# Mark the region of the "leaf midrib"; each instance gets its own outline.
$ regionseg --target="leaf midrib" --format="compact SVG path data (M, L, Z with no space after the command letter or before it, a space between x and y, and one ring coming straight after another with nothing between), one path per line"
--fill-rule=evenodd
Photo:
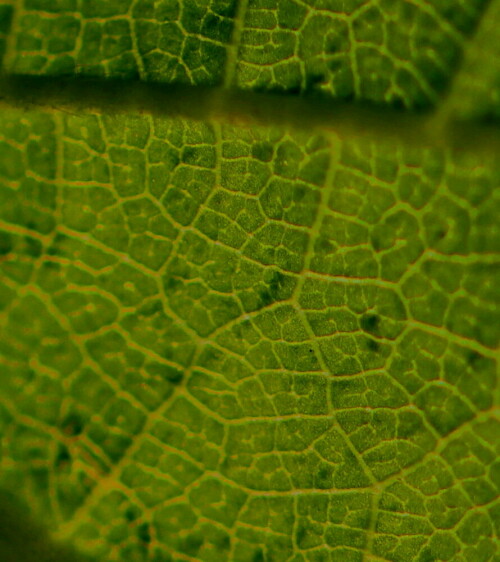
M371 141L421 148L457 149L481 155L494 156L500 149L500 128L497 124L458 120L449 114L444 121L440 111L410 112L381 105L356 102L345 102L317 96L297 96L241 91L216 87L185 86L113 79L98 79L79 77L57 77L5 74L0 77L0 107L7 111L16 108L28 110L62 111L77 114L87 113L108 114L146 114L173 118L178 117L197 121L226 123L244 127L261 126L281 126L292 129L338 133L342 140L361 138Z

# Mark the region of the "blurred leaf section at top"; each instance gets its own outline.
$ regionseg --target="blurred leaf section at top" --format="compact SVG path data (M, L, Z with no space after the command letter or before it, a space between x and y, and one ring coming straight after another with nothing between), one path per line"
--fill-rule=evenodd
M74 73L97 77L140 78L145 80L200 85L211 85L220 82L226 56L227 46L231 39L235 6L235 0L168 1L138 0L84 0L26 0L17 7L12 48L8 56L7 65L9 72L48 75L70 75Z
M487 0L410 2L398 0L365 1L361 0L238 0L109 0L25 0L16 4L13 29L5 62L8 72L58 76L75 74L96 77L139 78L146 81L199 85L227 85L255 91L275 91L287 93L318 93L335 98L371 101L413 108L432 107L446 88L487 5Z

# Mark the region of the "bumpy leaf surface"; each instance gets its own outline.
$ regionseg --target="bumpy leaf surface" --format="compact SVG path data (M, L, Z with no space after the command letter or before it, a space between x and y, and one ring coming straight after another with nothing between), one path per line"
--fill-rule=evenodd
M305 131L272 124L250 127L218 120L199 121L148 114L8 107L0 115L0 488L13 491L53 538L98 561L316 562L331 561L498 561L500 450L498 404L500 164L491 156L439 147L417 147L384 139L385 122L378 123L379 141L354 138L321 128ZM215 0L117 1L27 0L0 6L0 47L8 73L50 76L79 75L123 79L295 93L319 92L334 104L339 99L371 100L408 109L437 106L437 122L470 118L494 120L499 114L499 64L495 56L495 22L500 22L499 2L455 2Z

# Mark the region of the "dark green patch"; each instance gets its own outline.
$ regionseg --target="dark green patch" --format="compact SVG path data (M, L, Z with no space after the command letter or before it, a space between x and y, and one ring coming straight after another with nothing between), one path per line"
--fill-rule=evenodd
M231 545L231 541L229 535L224 534L224 535L219 538L216 542L216 544L220 550L225 550L223 551L229 550Z
M0 33L8 33L10 28L13 12L13 6L0 6Z
M379 316L374 314L366 314L361 317L360 323L361 329L365 332L372 334L377 334L380 321Z
M154 300L142 306L138 312L138 316L144 316L146 317L153 316L159 312L163 312L163 306L160 300Z
M24 245L25 253L31 257L38 258L42 253L42 245L40 241L33 238L29 236L24 236Z
M274 271L272 275L269 285L269 289L272 296L277 296L280 290L283 286L286 278L285 275L278 271Z
M445 238L448 232L443 228L438 225L440 224L429 224L427 230L427 238L430 246L433 246Z
M366 341L366 345L368 349L369 350L376 353L377 352L380 350L380 344L375 340L371 339L367 339Z
M70 461L71 460L71 456L66 446L64 445L60 445L56 456L55 463L55 467L60 469L67 465Z
M165 291L168 295L168 293L176 292L180 289L183 284L183 283L178 277L174 276L166 276L164 280L164 285Z
M306 88L305 86L306 91L310 91L315 89L317 85L318 85L325 82L325 74L323 73L311 73L306 76Z
M287 278L284 274L278 271L273 271L268 282L267 281L267 286L259 291L259 296L262 308L268 306L274 302L278 301L282 297L280 293L285 286Z
M170 382L174 384L178 384L182 381L183 377L183 373L180 370L173 367L168 366L165 370L165 376Z
M318 471L316 482L319 489L324 489L328 487L331 486L331 470L327 468L323 468Z
M288 87L281 86L280 85L278 89L281 91L286 92L291 95L296 95L301 94L302 90L300 84L296 84Z
M46 253L52 256L64 256L66 252L63 251L64 246L70 241L69 237L63 234L57 234L54 239L53 243L47 248Z
M483 357L482 355L477 352L472 350L468 353L467 357L467 361L470 366L474 368L477 364L479 362L480 362Z
M272 160L274 152L273 146L271 143L263 141L256 143L252 146L252 156L260 161L269 162Z
M339 59L333 59L327 63L327 66L332 73L334 73L339 70L343 68L345 66L345 62L343 60ZM336 49L333 45L330 49L330 52L334 53ZM352 94L348 96L343 96L343 99L352 98Z
M262 549L258 549L254 554L252 558L252 562L265 562L265 557L263 552Z
M5 232L0 232L0 255L4 255L8 254L12 251L13 247L13 242L12 237L9 233Z
M76 436L81 434L83 430L84 426L83 421L79 415L75 414L71 414L62 422L62 430L64 434L71 436Z
M128 508L125 512L125 518L128 522L132 522L136 520L138 516L138 515L134 509L130 508Z
M274 302L274 300L269 290L263 290L259 292L260 302L261 306L258 308L263 308L269 306L270 304Z
M306 536L307 536L307 532L306 528L302 525L300 525L297 530L296 534L296 538L298 546L302 548L303 546L303 541Z
M137 535L140 540L144 543L150 543L151 541L151 537L149 529L149 525L148 523L144 523L140 525L139 525L137 529Z
M192 533L185 538L182 550L185 553L194 557L198 552L204 541L203 537L198 534Z
M61 268L61 264L51 261L46 261L43 265L44 268L56 271L59 271Z

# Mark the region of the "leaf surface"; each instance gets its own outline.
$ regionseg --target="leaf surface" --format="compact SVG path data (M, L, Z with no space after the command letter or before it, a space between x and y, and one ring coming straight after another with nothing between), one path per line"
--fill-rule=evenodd
M197 561L494 561L498 555L499 488L498 351L500 166L490 154L413 145L386 137L384 119L374 122L379 141L342 134L318 125L306 130L272 123L249 127L222 117L197 120L143 112L81 109L13 108L0 112L0 424L2 439L0 487L14 491L57 540L96 560ZM473 54L494 33L483 17L496 17L498 2L485 3L317 2L87 2L31 0L0 9L8 72L52 77L56 86L62 74L85 73L93 77L116 78L292 93L319 91L332 102L350 97L418 108L436 106L436 120L495 117L495 61L480 75ZM425 78L401 82L402 71ZM470 113L474 95L480 110Z

